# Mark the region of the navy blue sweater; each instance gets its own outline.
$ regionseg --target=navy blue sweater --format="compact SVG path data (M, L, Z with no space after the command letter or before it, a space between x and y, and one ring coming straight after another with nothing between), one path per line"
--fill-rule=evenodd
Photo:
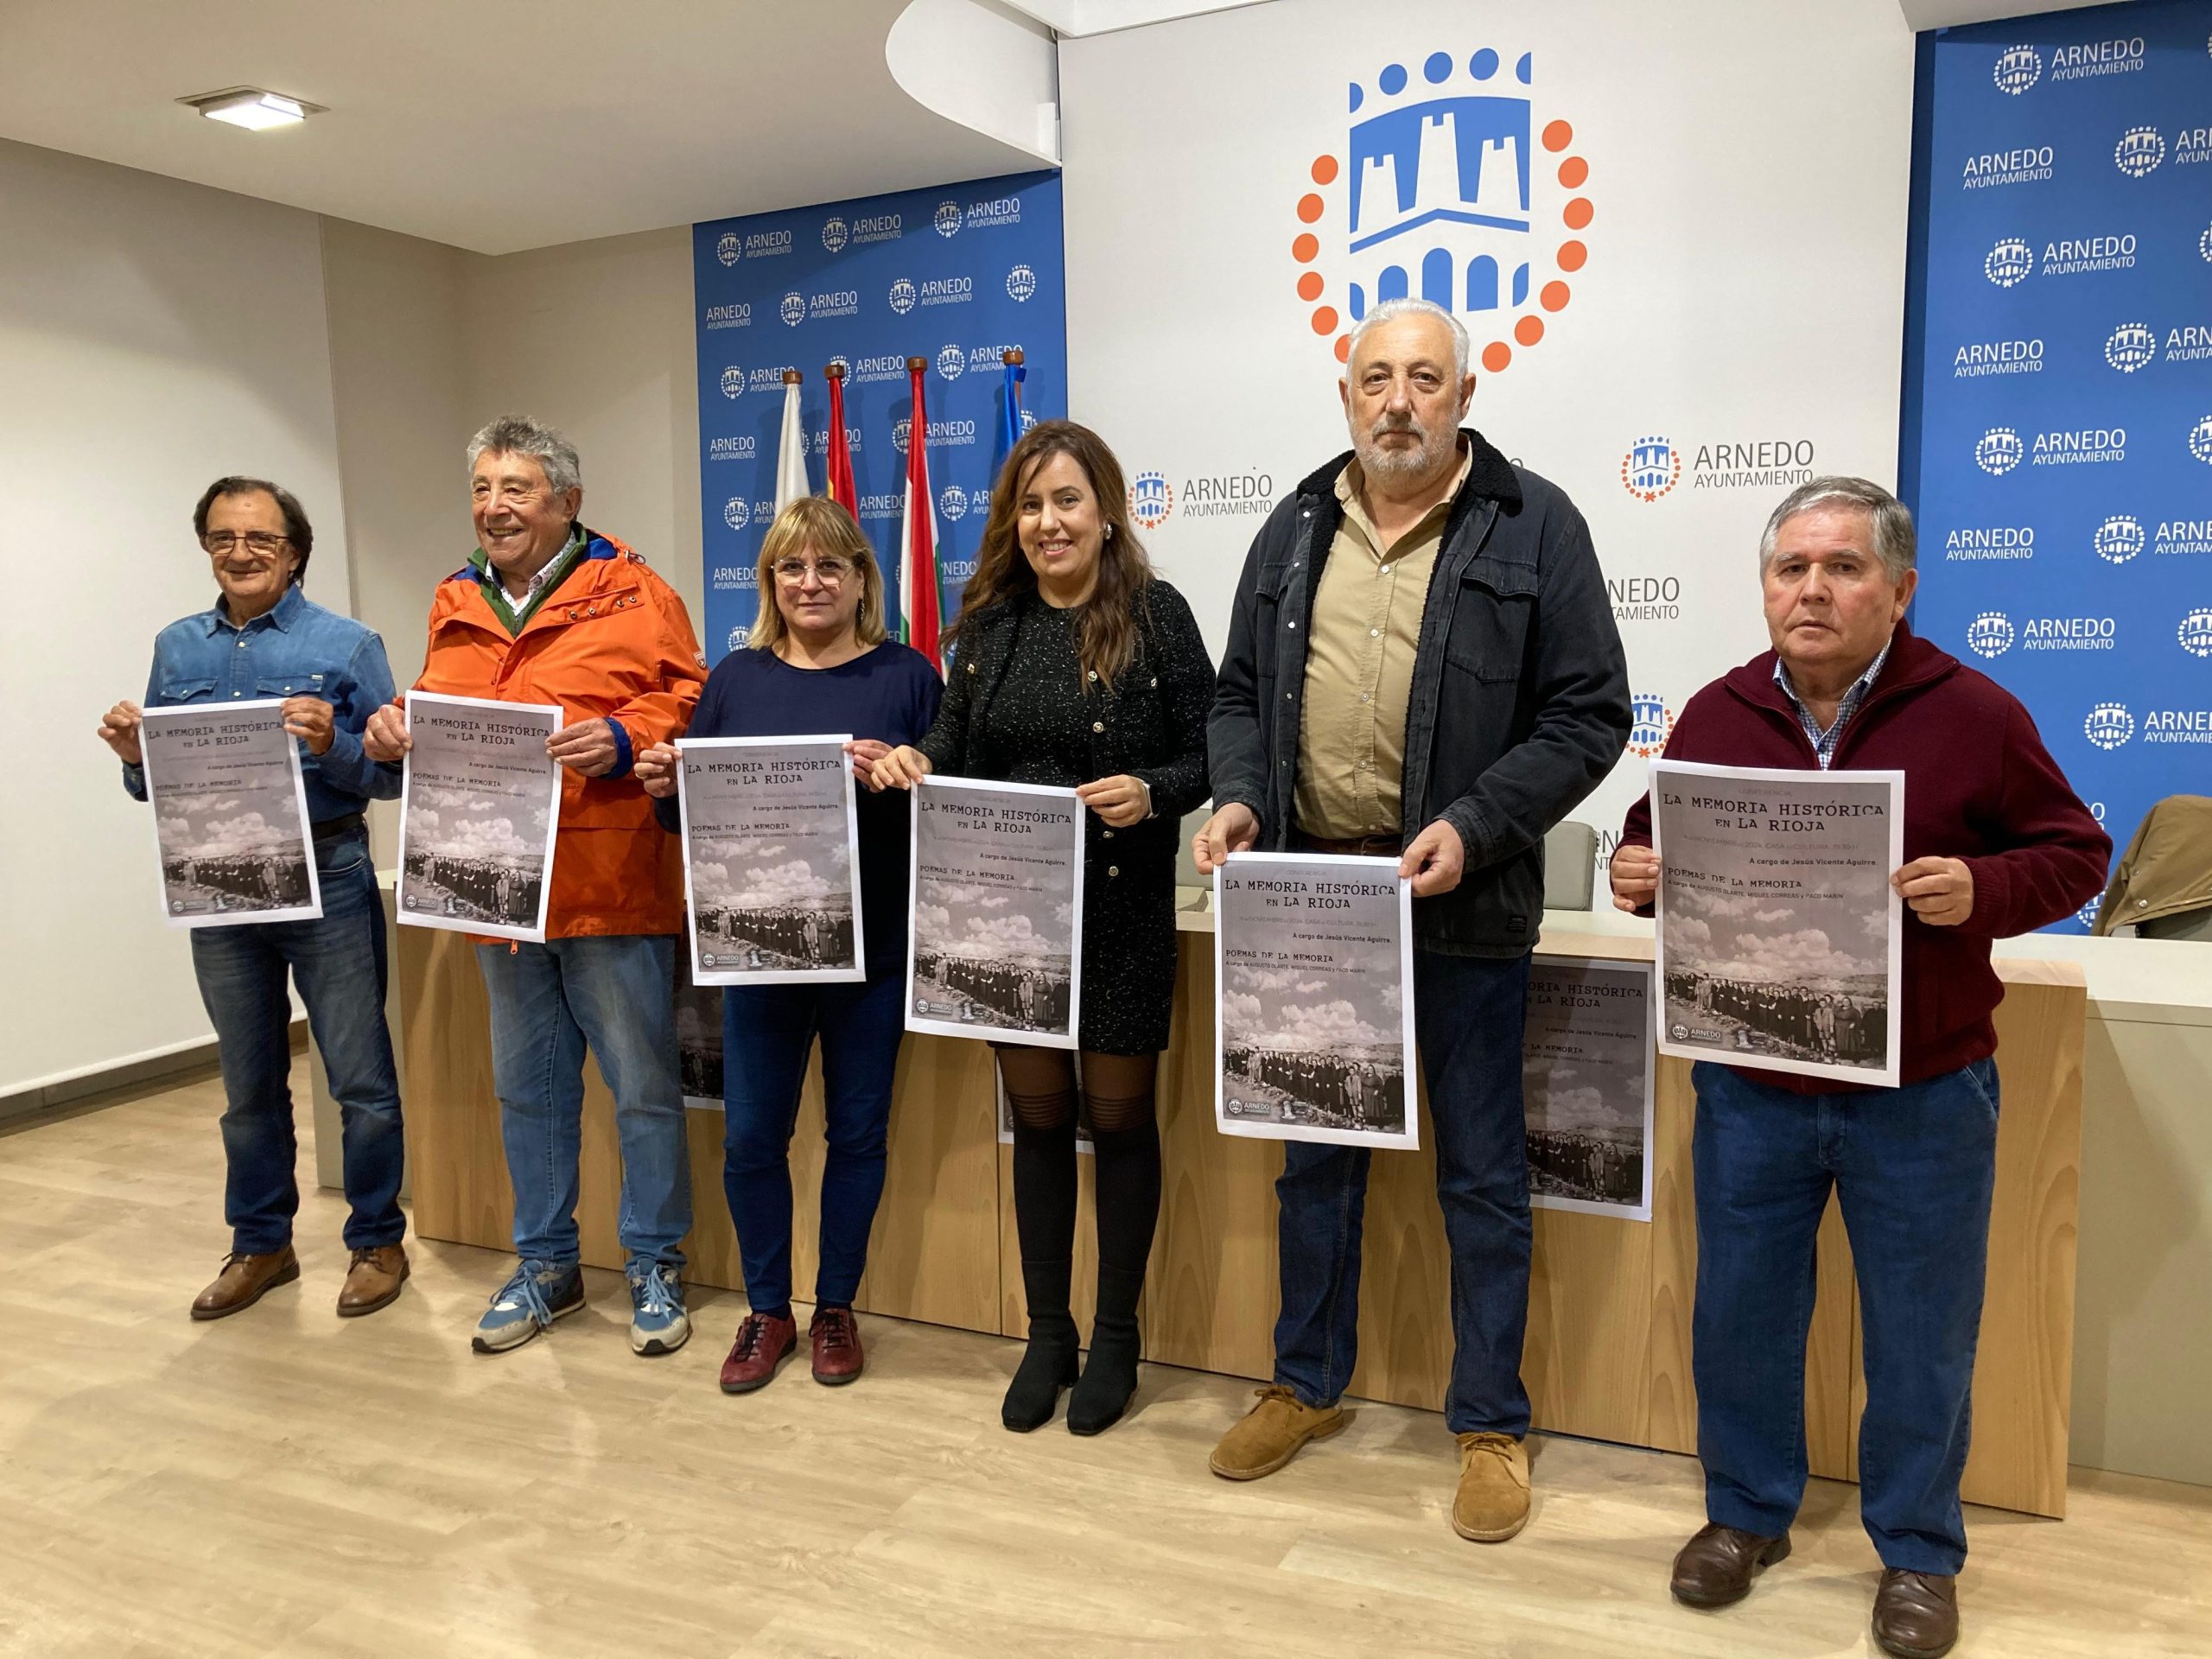
M943 693L942 681L925 657L904 645L887 640L849 662L828 669L795 668L768 651L743 648L730 652L712 670L685 735L693 738L799 736L840 732L896 746L917 744L932 726ZM890 790L873 794L861 785L856 797L862 912L869 976L904 969L907 932L911 792ZM659 822L671 833L681 832L678 804L674 796L654 802Z

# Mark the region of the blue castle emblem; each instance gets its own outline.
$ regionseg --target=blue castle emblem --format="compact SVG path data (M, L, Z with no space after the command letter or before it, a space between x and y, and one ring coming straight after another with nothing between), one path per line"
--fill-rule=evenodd
M2133 739L2135 728L2134 718L2125 705L2118 702L2101 702L2094 706L2084 721L2084 735L2090 743L2105 751L2117 750Z
M2140 521L2130 515L2117 515L2106 518L2093 535L2093 549L2101 558L2115 564L2125 563L2143 551L2146 540L2145 532Z
M2185 651L2199 658L2212 658L2212 609L2201 608L2190 611L2182 620L2176 632L2178 642Z
M1138 474L1128 487L1128 505L1131 517L1139 526L1147 531L1155 529L1167 518L1173 511L1174 491L1166 479L1160 472L1149 470Z
M1642 500L1651 502L1670 491L1679 480L1681 466L1681 452L1665 436L1649 435L1637 439L1623 458L1622 478L1625 488Z
M2034 274L2035 255L2031 245L2018 238L2007 238L1996 243L1985 260L1985 274L1990 282L2002 289L2013 287Z
M2158 348L2158 338L2155 331L2142 323L2127 323L2118 327L2108 338L2104 349L2105 358L2110 366L2124 373L2132 373L2155 360Z
M1993 475L2002 475L2017 467L2024 455L2024 447L2013 429L2001 427L1989 429L1974 446L1974 459L1980 468Z
M1640 758L1650 759L1661 753L1671 732L1672 713L1660 696L1639 692L1631 696L1631 726L1627 748Z
M1556 273L1580 270L1587 254L1580 240L1559 241L1559 226L1578 233L1591 222L1592 205L1580 194L1590 169L1580 156L1556 156L1573 143L1573 129L1562 119L1540 124L1535 111L1532 53L1510 63L1487 47L1462 60L1439 49L1417 64L1389 63L1368 84L1351 83L1344 150L1313 161L1311 179L1331 194L1307 194L1297 206L1306 226L1328 226L1294 238L1294 257L1306 267L1323 261L1342 283L1334 296L1322 270L1307 269L1298 278L1300 298L1319 303L1309 316L1314 333L1335 339L1342 361L1350 330L1377 303L1418 296L1463 315L1484 368L1496 373L1545 334L1544 312L1558 312L1572 296Z
M2040 79L2043 65L2040 54L2032 45L2023 44L2008 48L1998 56L1993 70L1993 82L2000 91L2009 95L2018 96L2031 89Z
M2014 642L2015 630L2008 617L1999 612L1985 612L1979 614L1967 630L1966 640L1970 649L1985 658L1993 658L2008 651Z
M743 498L732 497L726 503L723 518L730 531L741 532L747 529L750 521L750 513L747 503Z
M2154 126L2138 126L2128 129L2118 141L2114 151L2114 162L2120 171L2132 178L2143 178L2154 171L2164 162L2166 150L2165 141Z
M937 371L942 378L948 381L957 380L965 372L967 359L965 352L957 345L947 345L936 355L935 365Z
M2193 457L2212 466L2212 415L2208 415L2197 422L2190 430L2188 441L2190 452Z

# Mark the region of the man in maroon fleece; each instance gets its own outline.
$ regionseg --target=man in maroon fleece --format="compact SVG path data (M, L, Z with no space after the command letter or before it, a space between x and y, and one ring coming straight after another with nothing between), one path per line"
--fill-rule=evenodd
M1916 585L1914 525L1905 507L1882 488L1859 478L1823 477L1792 491L1769 519L1759 550L1765 615L1774 648L1698 691L1673 729L1665 753L1673 760L1772 768L1901 769L1905 774L1904 864L1891 879L1904 904L1901 1087L1888 1089L1700 1062L1694 1150L1700 1246L1693 1348L1708 1521L1675 1557L1671 1590L1685 1604L1715 1608L1742 1599L1758 1569L1783 1559L1808 1472L1803 1428L1804 1352L1815 1294L1815 1236L1832 1185L1847 1224L1860 1290L1867 1400L1860 1433L1861 1517L1885 1567L1873 1606L1873 1635L1887 1654L1934 1659L1956 1641L1955 1577L1967 1554L1958 1486L1969 1440L1969 1397L1983 1292L1999 1098L1992 1012L2001 996L1989 944L2062 918L2103 889L2112 845L2045 749L2025 709L1995 683L1914 635L1903 620ZM1647 797L1630 810L1610 874L1617 906L1649 914L1659 882Z

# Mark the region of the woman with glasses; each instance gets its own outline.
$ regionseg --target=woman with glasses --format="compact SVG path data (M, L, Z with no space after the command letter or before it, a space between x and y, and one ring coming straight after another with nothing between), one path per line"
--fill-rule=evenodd
M721 1371L721 1387L733 1395L764 1387L798 1345L791 1294L792 1199L788 1154L810 1052L821 1038L828 1141L821 1188L819 1264L810 1333L813 1376L823 1384L848 1383L861 1374L864 1357L852 1309L884 1180L887 1121L903 1021L910 817L907 797L863 792L857 802L865 982L724 988L725 1192L737 1236L750 1307ZM919 652L887 639L884 585L877 563L850 512L828 498L804 497L785 507L766 534L757 570L761 604L747 649L733 650L711 672L686 735L691 738L795 736L849 731L851 764L862 784L893 747L918 741L932 725L943 690L937 671ZM676 748L664 743L638 755L636 771L667 830L679 832Z
M993 491L975 574L949 638L957 649L943 710L927 737L876 762L870 786L904 789L930 772L1076 789L1086 813L1080 1058L1060 1048L996 1044L1000 1069L1014 1120L1014 1187L1029 1324L1029 1346L1001 1406L1005 1427L1027 1432L1051 1418L1061 1388L1075 1384L1066 1418L1071 1433L1097 1433L1121 1418L1135 1390L1140 1351L1137 1310L1160 1199L1160 1164L1154 1103L1158 1054L1167 1046L1178 954L1173 897L1180 817L1206 797L1205 723L1215 686L1213 668L1186 601L1154 573L1128 518L1123 472L1109 448L1088 429L1060 420L1039 423L1015 444ZM1077 1376L1077 1333L1070 1311L1078 1088L1095 1151L1099 1280L1090 1357Z

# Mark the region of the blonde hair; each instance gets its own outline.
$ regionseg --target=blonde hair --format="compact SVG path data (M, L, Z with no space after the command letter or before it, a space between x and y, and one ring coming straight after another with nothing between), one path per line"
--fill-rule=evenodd
M851 563L862 588L854 622L858 644L872 647L886 639L883 578L872 550L852 514L842 505L827 496L807 496L795 500L778 514L764 538L755 575L760 604L747 642L753 650L772 650L783 641L787 631L778 598L773 567L786 556L802 556L810 548L817 558L835 554Z

